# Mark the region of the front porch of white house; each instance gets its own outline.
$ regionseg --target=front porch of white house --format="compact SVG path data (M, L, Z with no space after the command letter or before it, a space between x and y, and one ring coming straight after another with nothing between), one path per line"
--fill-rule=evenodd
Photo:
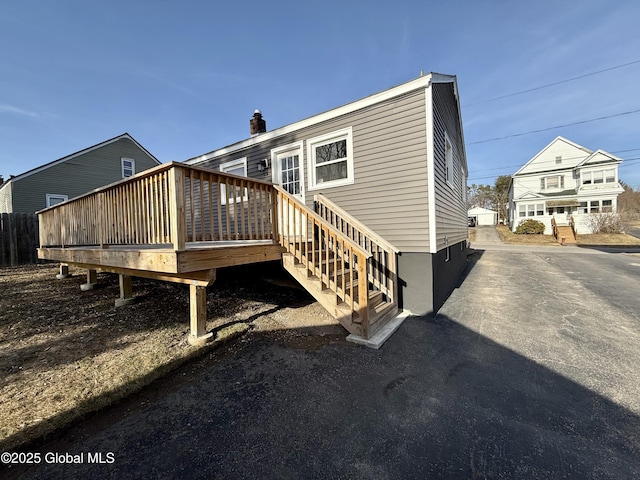
M616 196L606 198L593 198L585 199L578 197L560 199L556 198L552 199L530 199L515 201L515 207L512 217L511 228L514 232L521 221L532 219L542 222L545 226L545 235L553 235L553 219L557 226L568 226L573 224L576 234L592 234L589 220L592 213L610 213L615 211L616 205Z

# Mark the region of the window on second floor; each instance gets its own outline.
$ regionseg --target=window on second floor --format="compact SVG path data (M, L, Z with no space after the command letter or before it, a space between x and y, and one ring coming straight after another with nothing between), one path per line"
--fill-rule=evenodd
M135 161L134 159L126 158L122 157L121 160L122 174L122 178L132 177L135 173Z
M599 170L581 173L582 185L600 184L607 183L616 183L616 174L615 169L605 169L603 170Z
M540 179L540 189L542 190L553 189L564 188L564 175L557 175L555 176L551 176L545 177Z

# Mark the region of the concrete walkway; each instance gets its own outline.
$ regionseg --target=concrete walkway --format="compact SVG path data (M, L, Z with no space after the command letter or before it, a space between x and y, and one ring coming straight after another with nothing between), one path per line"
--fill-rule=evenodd
M495 226L480 226L471 228L476 231L476 236L472 246L476 244L482 245L489 244L502 244L501 240Z

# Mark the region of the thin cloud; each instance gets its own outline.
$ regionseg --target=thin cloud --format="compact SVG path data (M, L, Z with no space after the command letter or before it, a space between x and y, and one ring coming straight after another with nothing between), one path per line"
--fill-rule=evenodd
M11 113L26 116L33 117L37 117L41 116L38 113L23 109L10 105L4 104L0 104L0 113Z

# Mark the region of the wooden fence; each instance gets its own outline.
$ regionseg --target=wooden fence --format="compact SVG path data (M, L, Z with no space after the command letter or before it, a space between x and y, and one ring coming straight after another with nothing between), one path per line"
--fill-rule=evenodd
M2 213L0 216L0 267L15 266L23 264L37 263L38 233L38 218L36 214L13 213Z

